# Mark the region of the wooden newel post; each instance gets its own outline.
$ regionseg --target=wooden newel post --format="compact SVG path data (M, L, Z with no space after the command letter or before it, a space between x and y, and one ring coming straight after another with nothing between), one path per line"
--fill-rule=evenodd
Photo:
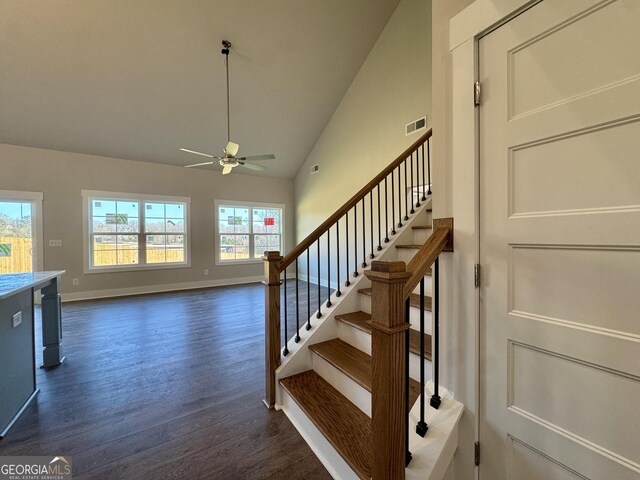
M280 272L279 268L280 262L283 258L278 251L267 251L263 257L264 263L264 272L265 280L262 282L265 286L265 362L266 370L265 385L266 393L264 401L265 405L270 409L274 409L276 398L276 370L280 365L281 354L280 325Z
M401 480L405 479L406 445L406 421L405 390L406 386L405 369L405 332L411 325L405 322L404 309L404 286L410 275L404 262L389 262L373 261L371 270L364 273L372 281L372 427L374 452L372 470L373 480Z

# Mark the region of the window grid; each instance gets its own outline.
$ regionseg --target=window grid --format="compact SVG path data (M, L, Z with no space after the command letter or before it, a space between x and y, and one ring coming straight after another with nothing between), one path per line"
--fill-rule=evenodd
M90 270L113 269L150 266L155 267L182 265L187 265L187 203L183 202L105 197L89 197L89 266Z
M217 211L218 217L216 226L218 246L217 251L217 260L221 263L239 263L252 262L261 259L264 251L275 250L282 251L282 208L257 205L253 206L226 204L217 204Z

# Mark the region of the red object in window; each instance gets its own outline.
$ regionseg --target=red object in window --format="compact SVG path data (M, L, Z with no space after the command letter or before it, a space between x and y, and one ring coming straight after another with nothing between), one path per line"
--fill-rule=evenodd
M275 224L275 218L273 217L265 217L264 220L264 225L267 226L274 226Z

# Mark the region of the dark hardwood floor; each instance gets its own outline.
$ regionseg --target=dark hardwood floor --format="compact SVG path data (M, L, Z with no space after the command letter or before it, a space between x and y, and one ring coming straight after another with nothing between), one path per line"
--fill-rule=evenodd
M74 479L327 479L331 478L304 441L282 412L269 411L263 406L264 386L264 287L259 284L243 286L65 304L63 308L63 343L67 360L58 368L36 373L41 393L0 444L0 455L65 455L73 458ZM36 341L38 354L41 349L39 336Z

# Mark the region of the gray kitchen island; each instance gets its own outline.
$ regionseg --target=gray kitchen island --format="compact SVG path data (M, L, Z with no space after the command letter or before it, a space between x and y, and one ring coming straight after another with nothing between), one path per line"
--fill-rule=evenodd
M60 278L64 271L48 271L41 272L0 275L0 438L4 437L8 431L37 394L35 362L35 336L34 295L39 289L42 294L42 318L43 368L54 367L61 364L64 359L61 341L62 334L60 294Z

